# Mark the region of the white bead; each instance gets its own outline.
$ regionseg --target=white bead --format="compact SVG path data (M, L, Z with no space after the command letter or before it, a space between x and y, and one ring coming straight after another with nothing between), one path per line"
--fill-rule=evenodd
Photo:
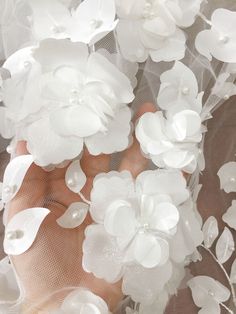
M215 295L213 291L209 290L208 293L209 296L214 297L214 295Z
M72 218L74 219L76 219L80 218L81 214L79 209L75 210L72 214Z
M223 44L227 44L229 41L229 37L227 36L220 36L219 38L219 42Z
M75 185L75 183L73 179L68 179L67 184L69 185L67 186L74 187Z
M234 182L232 183L236 182L236 180L233 176L231 179L230 177L230 182Z
M94 19L90 21L91 28L92 27L96 29L102 26L103 22L100 20L99 20Z
M25 61L24 64L24 68L29 68L31 65L32 64L28 61Z
M182 94L187 95L188 95L190 91L188 87L184 87L182 90Z
M226 100L227 100L231 97L227 94L223 97L225 101Z
M8 231L6 234L6 238L9 240L13 240L20 239L24 236L24 232L21 230L17 230L13 231Z
M14 191L14 187L9 186L5 186L4 188L4 192L7 194L12 194Z
M14 152L14 148L13 147L9 145L8 147L7 145L6 151L10 154L12 154Z

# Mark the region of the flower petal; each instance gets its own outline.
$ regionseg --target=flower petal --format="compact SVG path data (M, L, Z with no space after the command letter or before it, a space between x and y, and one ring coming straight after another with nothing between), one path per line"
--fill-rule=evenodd
M205 222L202 229L203 230L204 242L205 246L208 248L210 248L217 237L218 237L219 233L218 223L215 217L214 216L210 216Z
M86 182L87 178L80 165L80 160L76 160L72 162L67 169L65 176L65 181L68 188L75 193L79 193L84 186Z
M6 227L5 233L4 244L4 250L6 254L11 255L19 255L23 253L29 249L32 245L37 235L39 229L43 221L50 212L48 209L44 208L35 207L35 208L26 209L16 214L9 222Z
M32 164L34 160L32 155L24 155L13 158L6 168L4 175L3 181L2 192L2 199L4 203L6 203L13 199L16 195L20 189L26 174L28 170Z
M228 209L226 213L222 216L223 221L227 223L230 227L236 230L236 200L234 200L233 199L232 204Z
M134 210L129 202L122 200L117 200L110 204L110 205L107 210L104 221L104 226L107 232L114 236L121 237L134 233L135 233L136 222L135 218L135 210Z
M223 232L218 240L216 244L216 255L219 262L223 264L224 263L230 258L233 253L235 249L235 245L233 237L231 231L226 227L225 227Z
M80 202L75 202L77 203L72 203L61 217L57 219L57 224L64 228L68 228L72 229L77 227L81 225L84 221L86 218L89 208L88 204L87 204Z

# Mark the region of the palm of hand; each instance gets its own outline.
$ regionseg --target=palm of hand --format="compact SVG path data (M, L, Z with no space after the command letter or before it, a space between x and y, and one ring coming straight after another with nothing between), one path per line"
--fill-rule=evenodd
M96 278L91 274L84 272L82 268L82 247L85 227L93 221L89 214L83 224L77 228L73 229L69 229L61 228L55 220L61 216L71 203L81 201L80 196L70 191L65 184L65 176L66 168L60 169L56 169L51 172L47 172L35 165L32 165L27 174L21 189L10 205L8 220L18 212L24 209L34 207L46 207L52 212L47 216L40 229L35 242L29 250L21 255L12 257L12 261L26 294L26 302L27 306L41 302L44 298L49 298L54 294L50 301L54 303L56 300L55 292L66 287L85 287L104 298L112 309L122 297L120 283L111 285L102 280ZM103 155L96 157L92 156L85 152L81 161L81 166L87 177L87 181L85 186L82 191L83 195L88 199L91 191L94 177L101 172L108 172L110 168L110 155ZM125 153L120 165L119 170L128 170L135 176L146 168L147 164L147 160L141 155L139 146L136 139L133 144ZM144 112L154 110L150 104L146 104L140 108L139 116ZM25 154L26 152L24 143L19 143L18 150L18 154ZM64 297L63 293L58 297Z

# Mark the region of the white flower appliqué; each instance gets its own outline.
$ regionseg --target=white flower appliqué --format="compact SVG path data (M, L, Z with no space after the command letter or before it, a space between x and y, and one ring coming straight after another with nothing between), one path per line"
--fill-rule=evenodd
M139 121L136 128L136 136L144 153L151 158L154 163L159 167L164 168L172 168L181 169L191 174L196 168L200 151L198 145L201 141L204 129L202 125L201 115L202 105L202 97L203 93L198 93L198 86L196 78L190 69L180 62L176 62L173 68L161 75L161 85L157 100L159 107L165 110L165 115L161 112L151 113L147 113L142 116Z
M128 146L131 129L131 112L127 105L134 99L133 88L128 77L121 72L114 65L98 52L94 52L89 55L87 45L80 43L72 43L66 40L59 40L49 39L42 42L39 48L34 51L34 62L29 64L27 72L22 71L6 81L4 92L4 109L5 118L11 121L14 125L14 131L18 138L26 140L28 151L34 156L35 162L41 166L46 166L50 164L58 164L66 160L70 160L80 155L85 143L91 154L96 155L103 153L107 154L123 150ZM18 88L13 96L11 91L17 84ZM31 105L34 98L34 106ZM57 54L55 59L55 50Z
M191 207L186 210L182 206L189 197L189 192L186 187L186 181L180 171L170 170L143 171L134 182L129 172L113 172L98 175L95 179L91 195L91 203L90 212L96 224L88 227L85 232L85 240L83 246L83 266L86 271L91 272L96 276L113 283L123 277L123 293L131 295L134 299L139 301L147 299L152 302L154 297L162 290L166 282L172 277L172 260L178 263L183 263L185 256L193 253L202 240L202 236L197 219L191 213ZM186 223L192 227L190 236L193 240L190 248L186 242L186 232L183 228ZM175 248L174 240L181 249L181 258ZM158 275L159 283L150 282ZM143 293L139 290L142 285ZM146 295L147 290L151 292ZM136 281L137 285L132 285Z
M236 23L236 12L221 8L214 11L212 15L211 22L211 29L202 31L197 35L195 43L197 50L211 61L213 57L223 62L236 63L236 37L235 33Z
M110 313L107 305L104 300L100 297L94 294L88 290L86 289L80 288L70 293L64 300L60 308L60 309L50 312L50 314L73 314L75 313L80 314L108 314Z
M81 42L92 45L101 39L116 27L118 20L115 21L116 12L114 0L85 0L75 8L70 8L64 4L57 0L52 0L49 2L46 0L39 1L33 0L30 3L33 13L33 32L36 39L41 40L48 38L64 39L67 38L74 42Z
M172 1L150 0L142 0L138 1L132 0L116 0L117 6L117 13L120 20L117 26L117 34L120 47L124 57L131 61L135 61L142 62L146 60L149 54L154 62L179 60L183 58L185 54L185 44L186 40L184 32L179 28L184 27L188 27L192 25L199 10L202 0L191 0L186 2L171 0Z

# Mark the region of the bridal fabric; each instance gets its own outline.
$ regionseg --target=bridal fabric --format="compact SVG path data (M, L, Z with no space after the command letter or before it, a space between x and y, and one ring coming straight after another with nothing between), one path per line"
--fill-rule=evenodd
M86 0L82 1L56 0L0 0L0 56L4 61L0 70L0 134L10 142L7 151L12 156L0 186L5 228L4 250L8 256L0 262L0 310L7 314L31 313L70 314L107 314L111 313L142 314L165 313L178 291L189 289L198 313L219 314L223 311L234 314L236 273L234 233L236 229L236 200L234 199L220 220L212 214L201 218L197 200L205 185L200 183L202 172L205 168L204 147L208 124L214 112L236 93L236 35L236 8L232 1L174 0ZM41 273L40 284L47 282L45 291L40 300L30 301L14 263L14 257L29 253L33 245L37 247L38 235L47 237L48 243L55 243L55 250L64 250L67 260L72 259L70 234L81 230L83 237L73 238L82 254L60 283L66 281L65 287L59 288ZM56 217L46 206L51 201L50 190L46 204L38 204L11 214L14 204L29 173L36 173L37 166L48 172L66 168L62 182L71 193L80 197L81 201L73 202L62 211L59 203ZM97 174L92 183L92 189L88 199L81 192L91 178L87 177L81 165L81 158L87 153L95 157L104 154L113 154L110 172ZM120 172L115 169L122 153L137 140L144 157L149 161L148 169L134 178L128 169ZM228 161L217 168L218 184L225 195L236 191L236 161ZM223 283L209 275L193 276L192 265L204 259L201 249L206 251L225 276ZM96 284L86 285L86 278L114 287L119 286L123 296L122 301L114 306L96 288ZM144 113L137 121L133 119L142 103L152 101L157 111ZM17 143L25 140L28 154L18 156ZM53 239L54 230L65 230L68 238ZM54 303L53 309L43 310L51 299ZM47 265L49 272L57 262L51 260ZM233 259L230 269L225 265ZM37 189L38 180L31 185ZM26 198L34 197L30 191ZM46 223L50 225L50 231L46 230Z

